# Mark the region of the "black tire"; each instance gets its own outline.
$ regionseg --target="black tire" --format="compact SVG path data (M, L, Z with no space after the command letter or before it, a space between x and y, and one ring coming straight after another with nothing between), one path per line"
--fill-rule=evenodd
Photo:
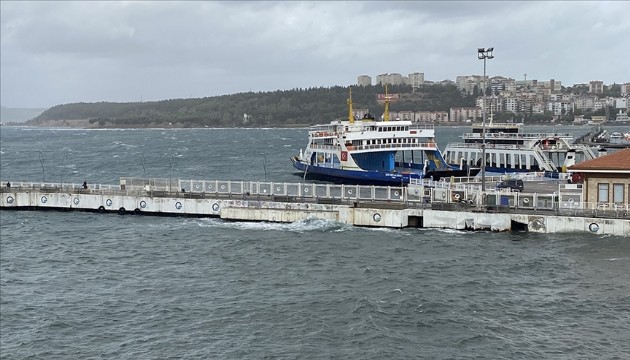
M100 206L98 209L99 212L101 213L105 212L105 208L104 206Z
M118 213L119 215L123 215L126 214L126 211L124 207L120 207L122 208L119 208Z

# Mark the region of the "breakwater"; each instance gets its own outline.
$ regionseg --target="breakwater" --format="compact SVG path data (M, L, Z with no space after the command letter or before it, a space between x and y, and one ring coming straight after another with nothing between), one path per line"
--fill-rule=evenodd
M85 188L79 184L15 182L9 187L3 184L0 208L7 209L87 211L145 215L213 217L226 220L245 221L293 222L312 218L329 220L356 226L395 228L415 227L502 231L519 230L539 233L582 232L630 236L630 217L626 208L603 209L583 203L579 193L534 194L490 191L483 192L475 185L425 182L404 187L390 187L320 184L203 180L121 178L118 185L90 185Z

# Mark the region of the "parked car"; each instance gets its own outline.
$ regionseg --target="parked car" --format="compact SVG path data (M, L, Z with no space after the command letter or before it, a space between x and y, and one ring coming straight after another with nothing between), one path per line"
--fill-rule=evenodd
M524 185L523 180L519 179L507 179L497 184L496 188L499 189L506 189L508 188L514 191L522 192L524 189Z

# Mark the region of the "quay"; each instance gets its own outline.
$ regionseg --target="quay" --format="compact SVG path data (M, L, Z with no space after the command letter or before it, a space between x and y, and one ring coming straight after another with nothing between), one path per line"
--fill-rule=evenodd
M448 181L418 181L405 187L235 181L123 178L118 185L92 185L26 182L2 182L0 204L1 210L46 210L87 211L109 213L168 216L214 217L234 221L294 222L311 218L323 219L356 226L398 228L444 228L464 230L525 231L541 233L576 232L630 236L630 209L629 205L609 207L601 204L584 202L578 185L556 185L558 190L551 193L523 193L491 189L482 192L480 185L455 179Z

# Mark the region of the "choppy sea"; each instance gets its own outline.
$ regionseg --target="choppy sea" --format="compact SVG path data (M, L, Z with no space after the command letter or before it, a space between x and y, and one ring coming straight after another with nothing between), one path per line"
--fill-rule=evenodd
M232 222L207 219L64 212L0 211L0 359L520 359L630 359L630 238L581 233L552 235L413 229L400 230L357 228L333 222L310 220L289 224ZM289 159L305 145L307 129L204 129L72 130L1 127L0 172L1 180L116 184L120 176L177 177L184 179L260 180L298 182ZM437 128L437 140L442 147L465 131L466 127ZM581 135L587 128L558 128Z

